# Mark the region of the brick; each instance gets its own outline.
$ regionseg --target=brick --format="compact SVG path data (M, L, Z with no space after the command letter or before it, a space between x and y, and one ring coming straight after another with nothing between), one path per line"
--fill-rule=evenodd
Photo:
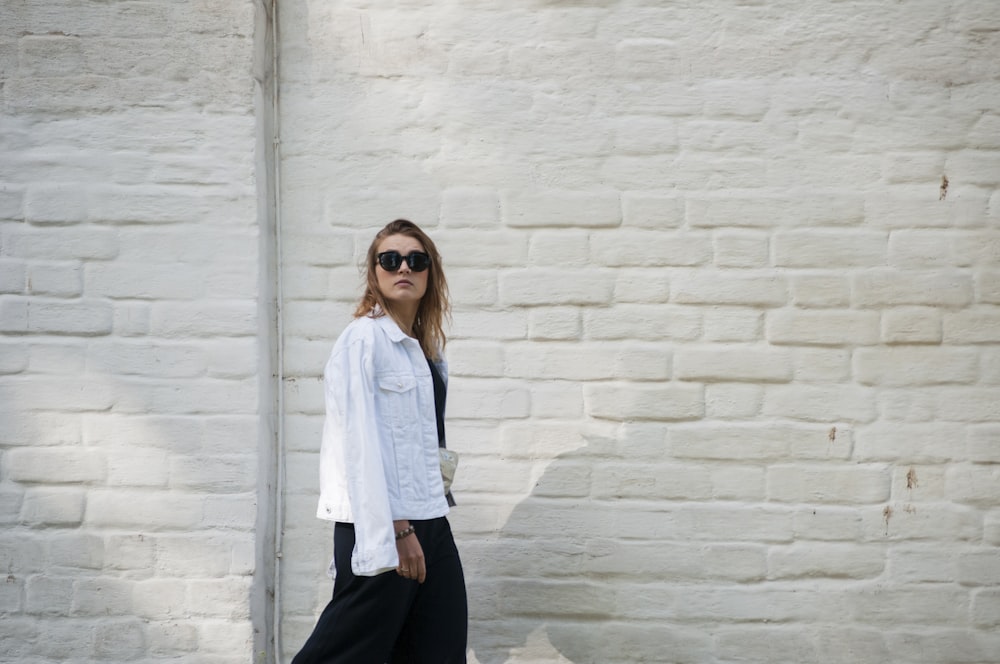
M188 605L195 616L222 618L230 620L244 620L249 617L247 612L248 608L245 599L249 594L252 579L244 577L227 577L220 579L195 580L188 583Z
M889 241L889 266L903 269L945 269L949 267L962 267L978 265L988 266L995 265L1000 255L1000 237L994 232L957 231L950 229L901 229L892 231Z
M186 598L187 594L187 584L176 578L166 579L146 579L135 583L132 590L131 603L137 616L144 619L153 620L163 620L185 616L188 609Z
M929 395L935 404L930 412L938 419L949 421L988 422L996 420L996 405L1000 396L1000 389L991 387L949 386L938 390Z
M20 448L7 451L5 457L7 472L10 478L17 482L78 483L99 482L105 477L107 460L105 453L101 450L91 448L46 447L42 448ZM53 468L59 468L58 474L53 474Z
M683 233L666 233L662 231L630 231L618 230L611 234L596 232L591 235L591 250L593 261L600 265L619 267L690 266L705 264L711 260L712 250L710 238L706 235Z
M942 312L936 309L927 307L900 307L886 310L882 313L881 336L883 342L889 344L913 344L918 343L939 344L943 339L942 323L943 317Z
M52 575L34 575L27 578L25 585L25 613L29 615L55 615L68 616L71 611L74 581L73 577L63 577Z
M680 543L627 542L610 539L599 539L588 542L583 573L600 575L618 573L624 569L639 577L645 574L665 574L682 578L705 580L721 580L747 582L762 580L765 570L765 548L759 545L747 544L719 544L699 545Z
M829 664L852 664L867 658L877 661L890 661L892 656L885 642L885 637L882 631L859 626L838 626L822 628L817 631L818 650Z
M897 503L890 503L883 507L871 506L862 513L862 538L871 541L979 541L983 532L982 522L976 510L966 507L940 503L924 504L915 509L906 510L904 505Z
M772 385L765 389L764 402L762 412L767 416L782 417L815 422L832 423L843 421L854 423L863 423L873 421L876 416L876 406L873 396L872 390L848 385Z
M11 294L20 294L24 293L26 286L26 268L24 263L5 260L0 263L0 294L8 293Z
M922 151L918 152L894 152L883 155L882 162L882 173L887 182L894 184L901 183L923 183L940 182L941 174L945 172L945 157L942 153Z
M886 589L869 586L845 591L849 615L853 620L871 625L889 627L904 622L913 625L932 625L941 626L953 624L956 616L968 611L969 602L968 593L949 585Z
M829 430L822 426L794 425L759 425L743 423L724 424L671 426L669 433L669 448L671 456L686 459L725 460L769 460L794 459L813 460L846 458L850 451L849 441L829 441Z
M146 532L164 530L187 530L201 526L205 497L194 493L155 491L128 491L109 489L88 492L84 526L91 527L138 528Z
M580 338L582 330L581 311L576 307L549 307L532 309L529 313L528 328L528 338L540 340L568 340Z
M964 349L950 349L935 347L896 347L892 348L860 348L854 351L853 362L854 373L860 383L867 385L909 386L934 385L954 383L961 384L975 383L979 373L979 357L975 351Z
M86 266L84 272L84 280L88 293L114 298L180 300L197 298L203 295L206 276L200 268L177 264L169 265L132 264L115 262L113 263L91 263Z
M974 624L981 627L991 628L995 628L1000 625L1000 589L992 588L984 588L974 593L973 595L971 611Z
M26 353L18 352L19 346L14 344L0 344L0 375L21 373L28 368L29 357Z
M603 308L583 309L583 326L585 338L605 340L627 339L650 340L684 340L696 338L701 331L702 320L698 311L691 308L630 304Z
M169 338L175 337L251 336L257 333L257 311L253 303L237 302L168 302L156 301L152 305L150 331L154 335Z
M503 221L510 227L612 227L621 225L622 215L621 206L618 194L612 191L605 193L589 193L569 191L559 191L521 192L517 193L504 191L501 195L501 208Z
M448 409L449 417L461 418L465 417L494 418L499 419L527 417L530 406L530 391L525 387L524 383L477 379L457 378L449 381L449 392Z
M58 184L55 185L32 185L27 188L24 199L24 213L26 221L33 224L70 224L88 221L88 190L80 185Z
M150 377L157 376L173 378L186 378L204 375L208 357L205 349L187 344L152 344L147 341L135 343L124 343L114 339L91 344L86 354L88 367L92 370L102 373L145 376Z
M816 505L795 511L792 517L794 539L799 540L840 541L849 541L854 542L860 539L862 534L862 517L860 513L860 508L852 508L837 506Z
M9 487L4 489L0 490L0 524L7 526L18 523L25 492L21 487ZM2 456L0 456L0 461L3 461Z
M772 580L781 579L825 578L844 579L870 579L880 576L886 567L886 555L882 547L860 547L853 544L821 542L822 543L799 543L789 546L771 547L767 555L767 578Z
M606 304L610 302L614 286L613 274L588 270L575 269L557 270L550 268L534 268L507 272L500 275L499 284L500 300L502 304L529 306L537 305Z
M220 343L212 343L208 349L207 375L214 378L235 379L242 379L254 377L258 372L257 344L248 338Z
M695 273L678 273L672 282L672 298L674 302L689 304L721 304L747 306L754 305L763 307L783 305L787 300L787 284L782 277L773 275L751 276L735 275L728 271L711 272L706 270Z
M102 570L104 562L104 538L99 535L88 535L70 531L65 535L48 535L48 541L50 558L53 569L84 570ZM83 512L83 504L81 499L80 504L80 516Z
M958 311L944 311L943 316L943 343L959 345L982 343L996 343L1000 338L1000 307L980 307Z
M995 586L1000 584L1000 561L995 554L995 550L991 548L965 551L959 554L956 561L957 575L956 580L963 585L974 586Z
M463 306L472 306L480 308L487 308L496 304L498 299L498 287L496 270L466 270L469 279L449 286L450 294L453 302L461 302Z
M641 192L624 192L622 196L622 227L632 227L656 229L676 228L682 225L684 221L684 206L683 199L679 197Z
M792 375L791 357L786 351L761 349L744 346L730 346L713 348L687 348L682 352L677 354L675 360L675 375L677 379L709 382L720 381L763 383L776 382L788 382Z
M82 282L80 265L73 265L33 264L28 266L26 281L27 292L34 295L50 295L58 297L72 297L82 295Z
M121 659L125 660L141 656L145 650L145 633L144 624L137 620L122 621L109 624L100 624L94 627L93 652L99 659L107 660Z
M715 650L719 656L729 660L737 658L750 658L754 661L814 661L822 658L818 649L817 638L811 634L785 627L756 625L752 628L732 626L720 631L718 635ZM769 617L765 622L772 622Z
M208 496L203 499L204 505L204 513L203 526L208 529L218 528L230 530L251 531L256 527L256 515L253 508L254 502L253 494L239 494L235 495L228 495ZM298 513L304 513L309 510L305 510Z
M761 338L761 333L763 313L757 310L747 308L727 307L713 307L705 311L703 339L707 341L728 342L748 342L755 341Z
M613 296L613 300L618 303L644 303L648 304L668 302L670 295L669 272L665 269L660 268L640 269L624 268L617 271Z
M0 191L0 221L9 221L20 222L24 220L23 208L24 192L20 187L10 186L4 186ZM2 68L4 47L0 42L0 66ZM0 76L2 76L2 69L0 69ZM4 245L8 243L5 240Z
M498 312L467 310L455 312L455 323L451 333L454 338L516 339L524 339L527 335L527 314L515 312L511 315L507 312Z
M612 124L614 131L614 143L616 153L631 154L650 154L673 153L677 151L677 129L676 122L670 118L639 116L615 118Z
M851 299L851 290L850 283L847 277L822 274L812 274L796 275L789 276L789 282L791 294L790 303L802 308L821 308L846 307L850 305Z
M201 455L194 457L175 457L170 460L169 486L173 488L204 491L208 493L238 493L252 490L256 482L257 463L254 457L247 455L236 455L224 457L211 457Z
M66 303L38 298L0 299L0 333L17 334L39 333L44 334L67 334L83 336L102 336L110 333L112 326L112 310L109 302L102 300L84 300Z
M104 260L116 258L119 251L119 238L118 231L96 227L54 227L42 229L26 228L5 231L3 235L3 254L28 259L57 260Z
M586 410L589 415L600 419L629 420L679 421L701 418L704 413L704 403L703 390L697 385L651 385L594 384L585 386L584 391Z
M851 375L851 354L849 350L835 348L813 347L798 347L793 349L792 355L794 364L793 373L795 381L810 382L841 382L849 379Z
M752 268L760 268L767 267L770 263L770 243L768 237L762 233L752 232L720 230L713 233L714 264L719 267Z
M824 268L833 265L840 267L861 267L884 266L887 260L887 234L874 232L846 232L842 231L783 231L774 234L772 241L775 265L779 267L803 268L808 267Z
M706 409L706 418L719 419L751 418L757 415L760 411L763 394L761 386L744 383L732 383L722 384L716 383L706 385L705 399Z
M38 527L74 527L79 525L83 519L84 507L84 492L77 490L39 489L29 489L25 494L21 509L21 521L29 526Z
M710 474L707 469L691 466L684 466L676 464L616 464L606 463L593 468L591 494L598 499L613 500L627 499L706 500L712 498L713 490Z
M880 324L878 312L850 311L824 311L788 309L767 312L766 317L766 339L773 344L838 346L845 345L865 345L877 343L880 336Z
M780 502L854 504L877 503L888 500L890 492L890 475L885 467L857 466L844 467L826 466L802 466L783 465L770 467L768 471L768 499Z
M586 235L570 231L540 231L530 234L501 230L488 230L484 228L472 230L450 230L435 237L435 243L444 260L446 270L450 272L455 267L479 268L485 271L497 267L522 267L530 258L533 264L546 266L581 265L573 256L586 256Z
M1000 425L990 424L984 424L965 429L967 435L966 442L966 449L967 459L974 463L1000 463Z
M810 219L815 226L848 226L861 224L864 216L862 200L850 197L830 198L822 196L793 201L786 198L768 197L743 198L738 196L728 196L721 198L702 198L688 197L686 204L686 219L691 227L745 227L766 228L796 225L803 219Z
M1000 271L994 270L979 270L974 274L975 283L976 301L981 303L996 304L1000 304Z
M909 196L905 197L900 194L877 194L870 196L864 205L864 216L869 225L876 228L901 229L930 228L972 228L983 225L986 214L986 201L982 199L970 198L938 200L937 191L930 196Z
M580 445L580 431L561 422L551 424L541 423L534 426L528 426L520 422L506 423L500 431L483 431L466 426L450 427L448 431L455 431L456 440L462 440L460 444L465 451L473 453L488 453L489 449L498 445L505 458L533 458L537 456L554 457L563 452L574 449ZM582 398L578 396L578 414L582 413Z
M961 459L966 452L966 426L949 423L911 424L896 422L875 422L855 429L854 457L859 461L891 461L903 464L912 463L933 463Z
M948 498L957 503L986 506L995 504L999 493L1000 468L990 465L976 465L956 464L947 469L945 477L945 484Z
M953 551L932 544L922 546L894 547L888 551L889 568L894 579L901 583L950 583L956 578L956 561Z
M71 611L76 615L87 616L108 616L129 615L132 611L131 600L134 586L134 582L128 580L103 577L105 578L85 578L77 580L73 585L73 598Z
M113 311L113 320L112 333L124 337L135 337L150 334L151 304L147 302L125 302L119 301L114 304Z
M495 190L485 187L455 187L447 190L442 194L441 203L441 223L450 228L494 228L500 221L500 202Z
M983 149L975 150L967 149L948 154L946 161L945 170L956 182L985 186L991 186L995 181L995 175L997 171L997 165L1000 161L1000 151Z

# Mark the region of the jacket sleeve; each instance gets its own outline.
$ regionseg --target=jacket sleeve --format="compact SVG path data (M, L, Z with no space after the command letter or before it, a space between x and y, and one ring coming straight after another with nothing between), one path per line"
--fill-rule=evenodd
M395 569L398 564L392 521L375 412L375 377L370 340L354 339L332 354L324 373L324 387L328 419L333 416L339 424L340 458L346 471L347 487L355 529L355 546L352 557L352 571L359 576L372 576Z

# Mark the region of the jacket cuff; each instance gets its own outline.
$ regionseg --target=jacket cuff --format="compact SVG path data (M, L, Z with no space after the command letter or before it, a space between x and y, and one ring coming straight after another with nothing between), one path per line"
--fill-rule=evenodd
M352 572L357 576L371 577L389 571L395 570L398 564L398 554L395 543L388 546L382 546L364 551L355 551L352 555Z

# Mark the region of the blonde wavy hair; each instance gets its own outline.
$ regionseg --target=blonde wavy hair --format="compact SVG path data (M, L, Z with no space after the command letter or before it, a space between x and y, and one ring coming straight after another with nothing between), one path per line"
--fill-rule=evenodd
M450 318L451 313L448 287L444 274L440 255L434 243L427 234L414 223L404 219L398 219L389 223L376 234L367 252L366 263L366 284L365 291L353 314L355 318L366 316L377 317L388 314L398 322L391 305L379 290L376 271L378 245L384 238L394 235L404 235L418 240L430 258L429 274L426 292L420 301L412 331L426 356L434 360L439 360L446 343L443 323Z

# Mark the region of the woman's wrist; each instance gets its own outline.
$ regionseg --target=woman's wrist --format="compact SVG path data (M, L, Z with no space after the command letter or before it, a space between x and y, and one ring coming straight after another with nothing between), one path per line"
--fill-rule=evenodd
M403 519L405 520L394 520L393 523L395 539L397 541L404 539L415 532L415 529L409 520Z

